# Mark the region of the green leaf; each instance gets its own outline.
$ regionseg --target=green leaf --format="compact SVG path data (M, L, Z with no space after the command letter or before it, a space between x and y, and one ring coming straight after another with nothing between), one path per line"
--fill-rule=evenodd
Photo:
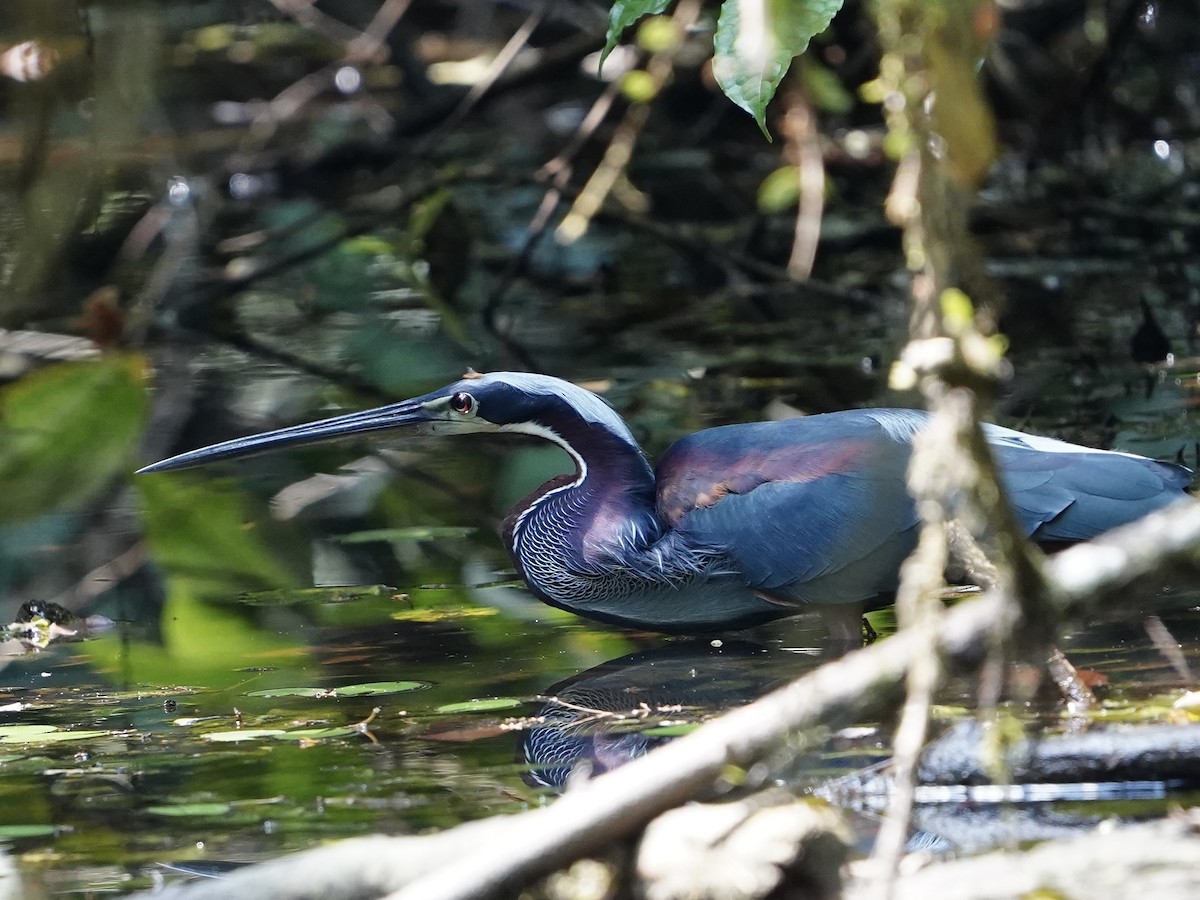
M346 726L327 726L290 730L274 736L276 740L318 740L333 737L349 736L358 733L357 729Z
M11 840L26 838L53 836L57 834L58 830L57 826L38 824L25 824L23 825L10 825L0 826L0 839Z
M417 681L393 681L387 682L363 683L345 686L336 688L336 694L341 697L353 697L377 694L410 692L424 689L428 687L428 683Z
M144 812L153 815L169 817L209 817L224 816L232 810L232 806L228 803L210 802L198 802L167 805L158 805L146 807Z
M443 705L436 708L435 712L441 714L481 712L494 711L517 708L523 705L521 700L514 698L483 698Z
M256 740L271 737L275 737L284 733L283 729L237 729L228 731L215 732L203 735L205 739L214 742L231 743Z
M285 589L270 591L247 592L237 596L237 602L241 605L259 607L322 604L348 604L366 601L393 601L399 589L386 585L351 585L324 587Z
M270 698L289 697L328 698L364 696L374 694L411 692L428 688L429 683L417 681L392 681L354 684L336 688L290 687L272 688L249 692L247 696Z
M59 743L83 740L90 740L109 736L110 732L106 731L89 730L67 731L52 730L40 733L18 734L11 734L0 738L0 743L6 744L23 743Z
M11 737L18 740L57 731L57 727L52 725L38 724L17 724L0 726L0 740Z
M700 727L700 723L676 723L676 724L657 726L642 730L640 733L647 736L662 737L679 737L688 734Z
M601 68L612 49L616 46L625 30L643 16L660 14L670 6L671 0L615 0L611 8L605 46L601 54L600 63Z
M407 542L431 540L462 540L474 534L477 529L473 527L443 526L415 526L417 527L374 529L350 533L337 538L340 543L353 544L384 542Z
M64 363L45 367L0 391L0 484L4 484L0 520L25 520L57 509L78 507L131 468L146 412L145 363L141 356L112 354L95 361Z
M720 87L729 99L752 115L765 136L770 139L765 120L766 108L790 66L792 59L805 51L812 37L826 29L844 0L752 0L761 11L761 23L742 22L743 3L738 0L724 0L714 37L713 73Z

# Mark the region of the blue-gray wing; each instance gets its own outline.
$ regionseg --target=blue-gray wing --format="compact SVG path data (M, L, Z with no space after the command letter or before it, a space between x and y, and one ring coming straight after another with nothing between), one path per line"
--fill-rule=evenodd
M904 483L912 432L923 416L905 411L871 410L829 414L784 422L729 426L698 433L674 445L658 464L659 514L692 543L721 549L730 565L751 588L781 602L839 603L863 600L895 588L898 567L915 543L917 515Z
M1005 491L1019 521L1033 540L1043 543L1077 542L1090 539L1120 525L1126 524L1185 497L1193 474L1183 467L1128 454L1094 450L993 426L984 427L998 462Z
M908 410L862 410L785 421L711 429L681 440L665 454L657 470L659 516L694 545L721 549L729 564L751 588L779 601L830 603L860 601L896 588L898 567L915 544L917 516L904 482L913 434L926 419L922 413ZM1025 532L1041 544L1084 541L1184 497L1192 474L1182 467L1125 454L1098 451L993 426L984 428L998 460L1005 492Z

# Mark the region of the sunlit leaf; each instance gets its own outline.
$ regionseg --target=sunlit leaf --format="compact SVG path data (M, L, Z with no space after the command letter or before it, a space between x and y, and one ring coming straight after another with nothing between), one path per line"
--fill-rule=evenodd
M362 683L335 688L297 687L285 687L265 689L249 692L247 696L268 698L291 697L326 698L363 696L373 694L409 692L429 688L429 683L417 681L394 681L390 682Z
M855 106L855 96L845 88L837 75L829 68L821 64L814 55L804 56L800 70L806 92L815 107L821 111L839 114L849 113Z
M47 732L24 735L16 734L0 737L0 743L8 744L21 743L60 743L84 740L92 740L103 737L108 737L110 732L106 731L90 730L64 731L52 730Z
M344 535L338 539L341 543L352 544L383 542L407 542L425 540L454 540L466 538L475 533L477 529L470 527L442 526L421 526L417 527L364 530Z
M206 817L223 816L229 813L233 808L229 803L209 802L198 802L167 805L156 805L147 807L143 810L148 814L169 817Z
M0 520L26 519L58 509L77 507L131 468L146 412L145 365L141 356L112 354L95 361L62 363L45 367L4 388L0 395L0 483L4 484Z
M428 687L428 683L417 681L393 681L387 682L363 683L338 687L336 691L337 695L343 697L353 697L377 694L398 693L410 692L424 689Z
M425 607L395 611L390 617L397 621L403 621L425 623L445 622L466 619L474 619L498 616L500 611L496 609L487 607L467 607L445 608Z
M795 57L804 52L813 36L825 30L842 5L843 0L759 0L752 5L762 15L743 20L743 8L751 5L737 0L724 0L714 37L713 74L722 90L729 99L752 115L765 135L769 138L765 120L766 108Z
M7 839L11 840L25 838L52 836L58 833L58 826L39 824L13 824L0 826L0 839Z
M286 589L271 591L248 592L239 595L237 599L240 604L251 606L284 606L319 603L331 604L341 604L375 600L393 600L398 592L395 587L384 585L366 585L362 586L340 586Z
M443 705L436 708L435 712L442 714L480 712L495 711L516 708L523 705L523 701L515 698L483 698Z
M11 737L21 739L56 731L58 730L56 726L41 724L17 724L0 726L0 740Z
M763 213L780 213L795 209L800 196L800 178L796 166L783 166L769 173L760 184L757 194L757 206Z
M278 740L287 740L304 741L319 740L327 738L349 736L358 733L356 729L346 726L331 726L329 727L319 727L290 730L274 736Z
M612 49L616 46L625 30L643 16L660 14L670 6L672 0L615 0L610 10L606 42L600 58L601 67Z
M675 724L652 727L641 731L640 733L647 736L660 737L677 737L685 735L700 727L700 723L679 723Z
M239 729L227 731L215 732L204 735L205 739L214 742L231 743L256 740L275 737L284 733L283 729Z

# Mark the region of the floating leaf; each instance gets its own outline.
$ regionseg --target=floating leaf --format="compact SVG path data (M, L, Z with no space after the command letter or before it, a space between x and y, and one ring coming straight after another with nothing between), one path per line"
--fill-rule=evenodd
M523 701L515 698L482 698L448 704L437 707L435 712L442 714L480 712L495 711L516 708L523 705Z
M678 723L674 724L658 726L642 730L640 733L646 736L659 737L677 737L685 735L700 727L700 723Z
M412 692L429 687L428 683L417 681L393 681L389 682L363 683L354 685L350 685L336 688L336 695L343 697L354 697L378 694Z
M714 37L713 74L722 90L729 99L752 115L765 136L770 137L765 120L765 111L794 58L805 51L812 37L826 29L844 0L760 0L755 5L762 15L754 23L742 20L742 3L737 0L724 0Z
M453 608L439 607L425 607L421 608L399 610L391 614L391 618L398 621L429 623L443 622L470 618L489 617L499 615L500 610L490 607L457 607Z
M347 726L328 726L290 730L274 736L276 740L306 741L348 736L358 733L357 729Z
M110 736L110 731L91 730L63 731L53 729L39 733L31 733L26 735L14 734L0 737L0 743L8 744L23 743L56 743L95 739Z
M146 413L145 363L139 355L111 355L90 362L70 362L48 366L18 380L0 392L0 481L4 486L4 501L0 510L0 520L20 520L84 503L130 467Z
M59 832L57 826L41 824L16 824L0 826L0 839L14 839L53 836Z
M353 544L383 542L406 542L428 540L456 540L465 538L475 533L476 529L472 527L442 526L417 526L413 527L365 530L351 533L338 538L339 542L346 544Z
M236 742L256 740L264 738L274 737L285 733L280 729L240 729L228 731L210 733L203 736L211 742Z
M238 603L249 606L276 606L299 605L315 603L340 604L382 599L389 600L395 597L398 589L385 585L367 585L285 589L242 593L238 598Z
M172 817L210 817L227 815L233 808L229 803L209 802L198 802L167 805L158 805L146 807L144 812L153 815Z
M58 730L56 726L44 724L16 724L0 726L0 740L13 736L18 738L22 736L33 736L56 731Z
M661 14L671 5L671 0L615 0L611 8L605 46L601 54L600 63L601 69L608 55L617 44L626 29L644 16Z
M328 698L363 696L373 694L396 693L409 692L429 688L429 683L416 681L395 681L389 682L364 683L334 688L298 687L284 687L265 689L249 692L247 696L268 698L289 697Z

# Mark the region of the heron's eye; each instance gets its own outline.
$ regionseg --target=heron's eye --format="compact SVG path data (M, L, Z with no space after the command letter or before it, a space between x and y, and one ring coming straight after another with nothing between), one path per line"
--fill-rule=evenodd
M471 394L464 392L456 392L450 399L450 408L455 412L463 415L467 415L474 412L476 405L475 399Z

